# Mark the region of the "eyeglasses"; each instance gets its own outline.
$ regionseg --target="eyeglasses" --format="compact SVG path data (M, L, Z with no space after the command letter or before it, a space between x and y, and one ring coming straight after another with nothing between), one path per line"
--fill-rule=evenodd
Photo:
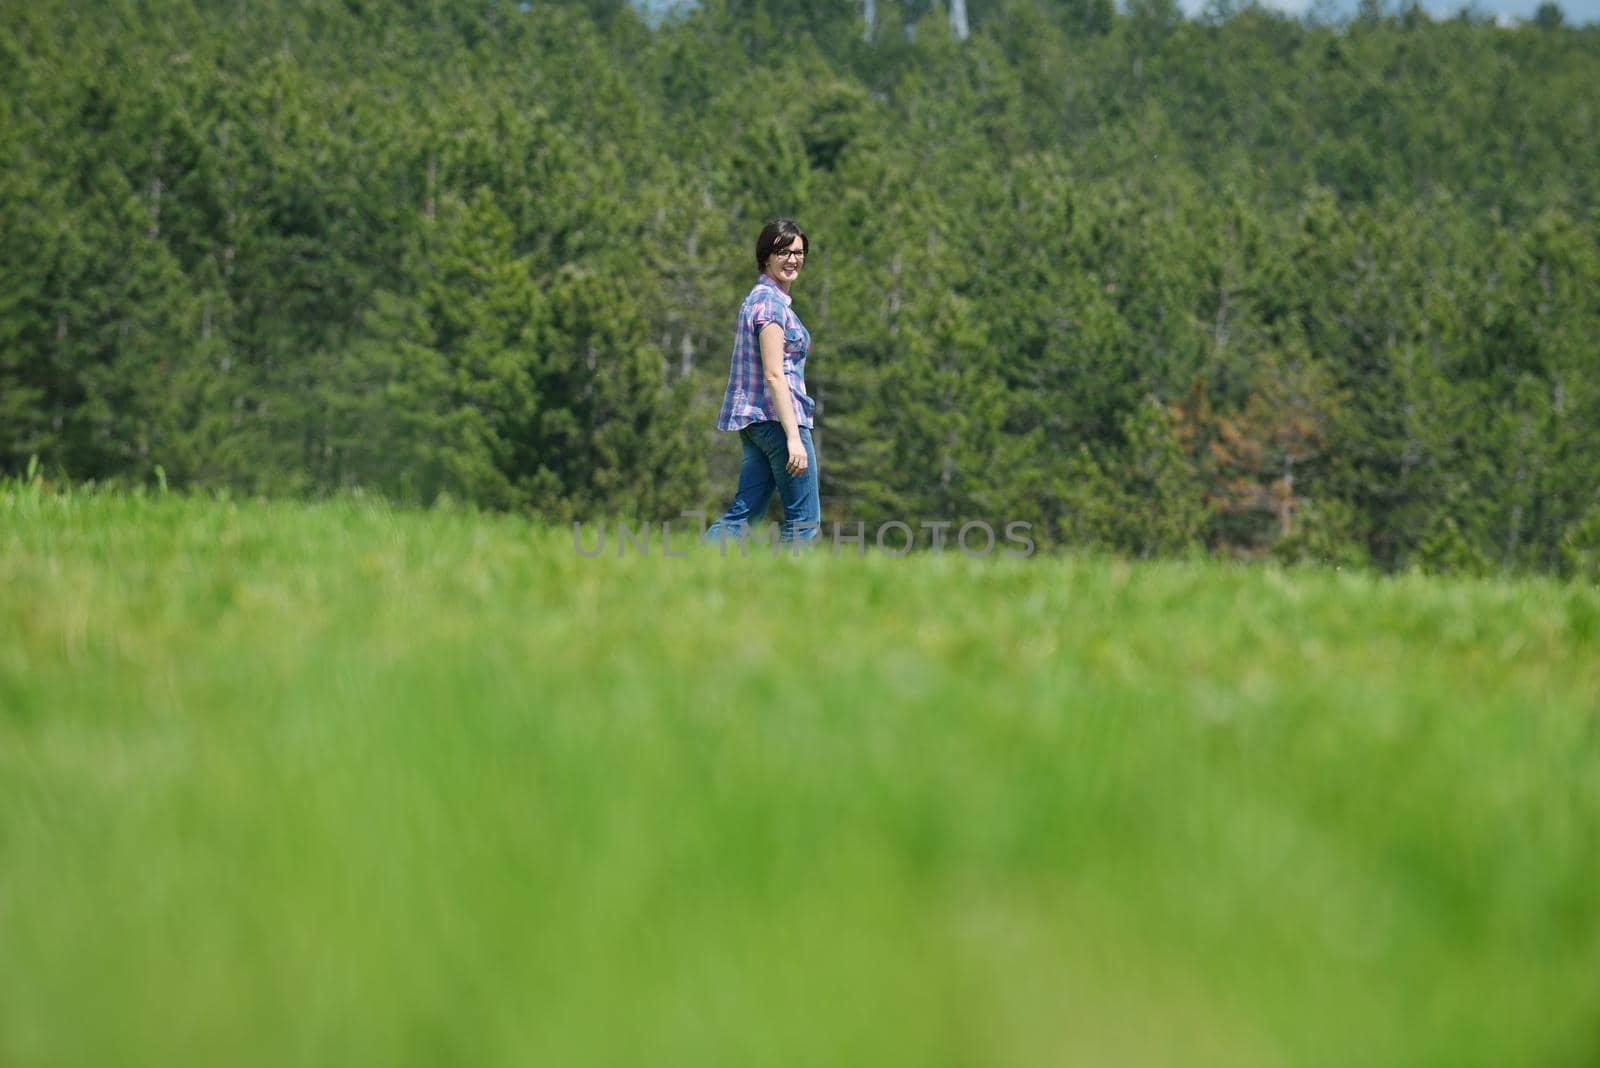
M802 260L806 257L806 252L803 247L799 249L789 248L791 249L775 250L771 253L773 257Z

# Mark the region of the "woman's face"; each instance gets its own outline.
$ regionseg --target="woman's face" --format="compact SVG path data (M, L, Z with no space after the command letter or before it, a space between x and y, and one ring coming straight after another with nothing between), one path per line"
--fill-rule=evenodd
M797 235L787 240L780 238L766 262L765 272L776 281L786 293L804 265L804 241Z

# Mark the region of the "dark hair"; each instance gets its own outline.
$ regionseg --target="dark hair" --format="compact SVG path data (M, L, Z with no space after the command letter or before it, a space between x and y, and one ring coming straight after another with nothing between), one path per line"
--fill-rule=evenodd
M789 247L791 241L797 237L801 241L803 251L809 251L809 244L806 234L794 220L780 217L770 220L761 232L756 244L756 257L758 270L765 270L768 259L776 246Z

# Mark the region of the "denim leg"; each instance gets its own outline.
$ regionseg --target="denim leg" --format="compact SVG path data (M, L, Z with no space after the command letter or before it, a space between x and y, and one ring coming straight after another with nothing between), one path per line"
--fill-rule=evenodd
M747 442L753 441L766 458L771 478L783 504L785 513L780 537L783 542L799 541L806 542L814 541L820 536L820 502L818 486L818 467L810 429L799 427L799 434L808 457L807 471L798 476L791 476L787 470L788 451L781 425L775 422L761 422L747 427L741 433Z
M752 440L741 431L743 455L738 486L733 502L723 516L709 526L703 540L714 540L724 537L743 537L750 523L764 516L775 485L767 456Z

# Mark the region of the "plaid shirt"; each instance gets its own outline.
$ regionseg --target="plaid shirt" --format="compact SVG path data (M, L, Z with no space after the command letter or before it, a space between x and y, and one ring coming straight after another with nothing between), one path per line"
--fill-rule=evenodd
M784 330L783 366L798 426L812 428L815 402L805 391L804 368L810 345L810 335L791 307L791 298L763 273L744 300L739 312L732 353L730 374L717 428L723 430L738 430L752 423L763 421L778 421L778 412L767 390L763 374L758 335L767 323L778 323Z

